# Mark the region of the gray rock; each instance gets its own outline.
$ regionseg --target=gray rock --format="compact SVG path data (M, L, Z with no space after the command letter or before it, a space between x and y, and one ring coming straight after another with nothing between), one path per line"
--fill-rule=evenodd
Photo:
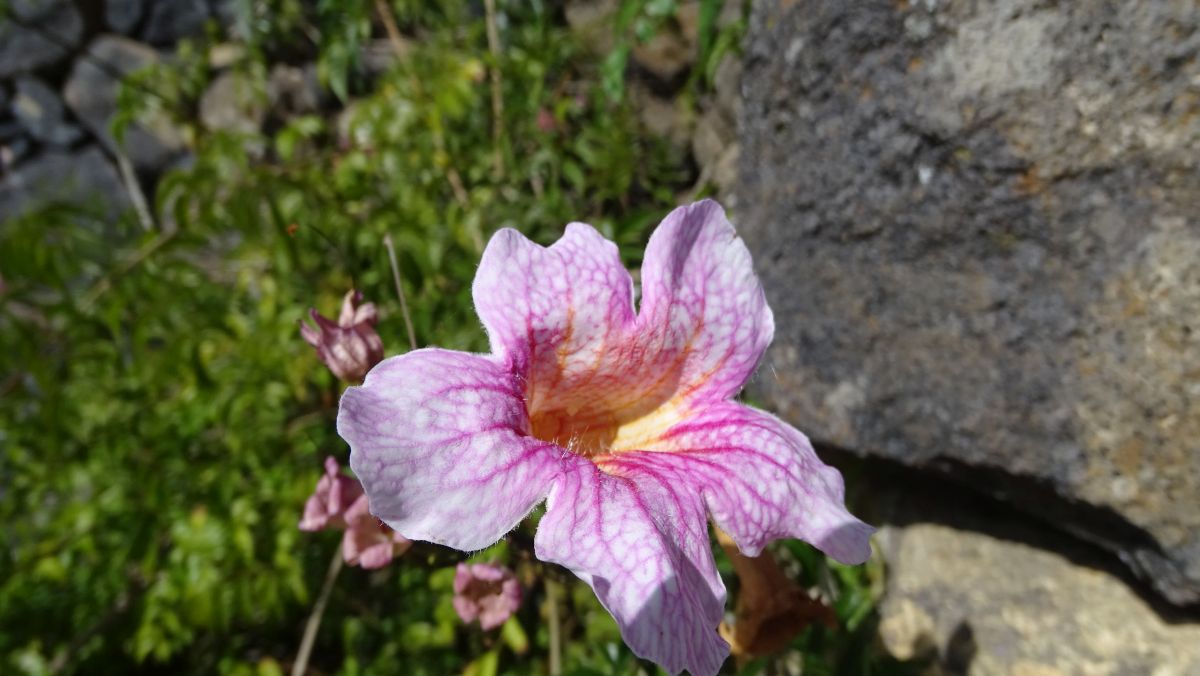
M11 109L14 116L32 137L43 143L59 146L70 145L82 139L83 133L77 126L65 122L63 118L64 110L63 103L56 92L36 77L21 77L16 82L15 94L11 103Z
M701 180L714 183L722 195L736 181L736 164L738 153L738 147L734 128L716 105L710 104L709 109L700 117L693 134L692 141L693 156L701 169Z
M614 36L614 22L619 3L615 0L571 0L565 3L564 14L569 27L591 52L598 54L608 54L613 48L615 43Z
M278 64L271 68L267 84L267 97L271 103L272 113L277 117L283 119L295 116L319 112L326 99L326 94L320 84L315 64L308 64L302 67L291 66L284 64Z
M29 155L32 150L32 144L28 137L10 133L6 125L0 125L0 173L7 173ZM12 125L13 129L19 125Z
M737 215L776 314L776 341L756 386L757 394L821 442L957 477L1111 550L1175 604L1200 602L1200 258L1200 6L1190 3L915 2L815 0L803 3L756 2L746 43Z
M666 139L679 149L690 149L694 127L696 126L695 115L690 108L680 105L678 101L656 95L650 88L639 82L631 82L628 88L628 96L642 126L653 135Z
M211 130L224 130L245 133L253 133L258 131L266 115L266 102L264 92L249 78L240 74L236 71L229 71L217 77L203 94L199 103L199 117L203 125Z
M99 37L88 46L87 56L77 60L64 87L64 99L76 116L106 147L115 152L117 145L109 130L110 122L115 114L118 91L118 80L109 69L125 74L153 63L160 57L153 49L123 37L108 35ZM138 170L155 171L165 166L185 150L181 132L164 116L152 116L128 127L121 149ZM107 67L98 66L96 62L105 63Z
M209 16L209 10L204 0L156 0L151 5L150 14L140 36L143 41L158 46L171 46L181 39L196 36L203 33L205 23Z
M237 27L240 21L249 17L242 17L238 0L210 0L211 10L212 14L222 25Z
M9 78L15 75L32 72L63 60L79 45L83 35L83 19L74 5L62 3L44 7L31 5L26 8L28 18L24 18L17 12L18 22L11 19L0 22L0 78Z
M15 217L37 207L52 204L65 204L84 209L92 210L110 220L128 206L127 196L117 171L98 147L91 146L80 151L70 152L55 150L47 151L0 178L0 221Z
M1147 674L1183 676L1200 672L1200 624L1165 621L1115 575L1060 554L1021 542L939 524L915 523L904 526L885 526L876 537L888 567L886 592L880 607L879 636L884 649L900 660L922 660L931 666L925 673L1030 676L1066 676L1078 674Z
M145 12L145 0L105 0L105 22L112 31L123 34L128 34L138 25Z
M402 39L399 44L399 55L395 44L389 39L367 40L361 47L359 56L363 69L368 75L375 76L389 69L400 59L412 51L413 47L412 42Z
M44 19L54 12L63 10L65 5L69 4L69 0L9 0L8 7L11 14L23 21L38 21Z

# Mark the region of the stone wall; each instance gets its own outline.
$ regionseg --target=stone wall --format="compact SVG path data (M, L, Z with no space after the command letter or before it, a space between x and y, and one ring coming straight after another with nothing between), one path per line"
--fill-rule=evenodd
M111 133L121 81L129 73L170 59L180 40L203 37L211 27L229 31L236 25L233 0L12 0L8 16L0 20L0 220L22 213L34 204L52 201L99 209L108 218L129 206L130 182L135 182L148 196L161 172L190 160L184 131L164 115L148 114L127 127L120 145ZM319 85L312 60L272 64L265 88L245 82L232 67L241 50L233 44L210 44L207 58L213 80L198 102L198 122L206 128L250 133L294 115L318 112L336 113L331 97ZM378 41L368 41L362 56L369 75L380 70L393 59L391 49L380 51ZM147 87L144 96L158 95Z
M1038 0L935 0L842 2L838 0L764 0L755 3L744 61L736 193L738 222L760 268L778 322L777 340L754 391L822 444L933 479L922 490L959 484L997 500L1043 539L1095 543L1143 589L1193 615L1200 606L1200 326L1200 6L1186 2L1049 3ZM1032 563L1014 568L1007 560L1051 561L1035 554L1005 553L962 536L962 545L941 546L969 529L905 531L888 525L899 581L917 565L937 565L894 543L925 540L965 565L968 556L998 579L1028 575ZM940 612L954 612L952 598L982 584L977 577L947 573ZM1091 610L1082 591L1057 616L1064 622ZM887 525L894 517L881 508L876 517Z
M11 0L8 16L0 20L0 219L19 214L35 202L50 200L100 207L111 215L127 206L128 194L116 161L120 150L141 180L148 181L186 154L179 131L164 122L131 127L120 149L108 129L115 112L119 78L125 73L163 59L180 39L200 35L208 21L227 19L230 3L225 0Z

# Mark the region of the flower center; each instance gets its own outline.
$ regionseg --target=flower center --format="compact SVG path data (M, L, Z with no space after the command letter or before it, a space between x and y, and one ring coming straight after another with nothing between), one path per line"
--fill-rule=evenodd
M664 435L671 426L682 419L682 409L676 402L670 401L641 416L624 418L622 412L603 409L584 410L573 412L559 408L542 411L532 411L530 419L533 437L555 444L573 453L592 459L609 454L636 450L651 451L665 451L674 450Z
M574 453L590 458L610 452L612 445L618 434L621 425L610 411L577 412L573 414L563 409L555 409L531 414L531 426L533 436L543 441L555 444Z

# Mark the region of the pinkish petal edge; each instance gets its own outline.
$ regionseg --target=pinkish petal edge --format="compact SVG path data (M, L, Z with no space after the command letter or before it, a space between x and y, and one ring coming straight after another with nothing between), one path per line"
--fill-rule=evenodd
M678 394L689 400L723 400L736 394L750 378L774 334L773 317L753 268L751 255L718 203L708 199L674 209L655 230L648 243L641 272L642 300L637 322L642 340L664 354L679 354Z
M672 472L635 472L627 476L611 476L581 457L555 484L534 541L537 558L562 565L592 586L600 601L618 622L624 641L637 655L654 661L673 674L685 669L697 676L716 674L730 649L716 631L724 612L725 590L712 558L706 517L700 495L678 492L677 476Z
M742 553L756 557L767 543L780 538L798 538L809 542L842 563L859 564L869 558L871 551L869 539L874 529L853 516L844 506L844 487L840 472L819 460L808 439L798 430L769 414L733 401L709 404L667 431L656 445L643 451L619 454L604 460L605 468L620 473L637 469L676 472L695 494L702 494L714 521L733 538Z
M482 257L472 290L477 312L489 336L494 355L507 357L528 377L530 409L537 408L540 402L568 391L581 379L588 379L609 348L620 343L633 321L633 285L631 276L622 265L617 248L592 227L581 223L570 223L562 237L549 247L542 247L511 228L500 230L492 237Z
M342 398L337 421L338 432L351 446L350 464L366 490L372 512L403 536L469 551L489 546L517 525L548 493L551 480L559 470L555 448L529 436L520 380L497 358L437 349L423 349L385 360L369 373L362 387L349 387Z

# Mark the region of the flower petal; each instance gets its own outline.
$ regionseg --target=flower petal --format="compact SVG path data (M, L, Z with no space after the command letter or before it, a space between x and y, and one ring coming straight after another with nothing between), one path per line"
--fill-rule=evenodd
M748 380L772 338L774 330L773 317L754 271L750 254L719 205L710 199L672 210L654 232L648 244L641 273L643 296L638 323L645 349L650 353L677 358L677 393L687 399L710 398L717 401L735 395Z
M615 245L585 223L570 223L562 237L549 247L538 246L510 228L497 232L486 247L473 288L475 307L492 343L492 352L510 358L527 377L527 400L530 414L564 410L577 419L592 419L596 425L610 423L606 415L643 396L642 361L631 338L634 325L634 283L622 264Z
M363 386L348 388L341 401L337 424L338 432L351 446L350 464L366 490L372 512L406 538L436 542L462 550L482 549L512 529L547 494L552 477L559 471L558 449L529 436L520 380L496 358L438 349L423 349L383 361L369 373Z
M770 414L730 401L705 405L684 421L676 424L645 450L609 455L599 463L604 470L619 474L634 468L674 471L682 477L682 488L702 495L715 522L730 535L744 554L755 557L771 540L794 537L805 540L845 564L863 563L871 554L869 539L874 530L849 513L844 506L844 485L839 471L822 463L804 434Z
M546 249L511 229L502 229L493 236L484 253L472 288L476 310L490 337L493 353L512 359L519 370L528 374L530 410L541 409L544 401L553 400L558 405L570 405L558 400L564 393L577 392L580 381L592 381L596 370L614 362L610 350L622 343L633 322L633 288L631 276L622 265L616 246L587 224L570 223L561 239Z
M725 589L713 562L704 510L699 494L676 491L678 477L669 469L658 473L634 470L623 476L608 475L583 458L576 458L572 468L556 482L534 540L537 558L564 565L593 587L600 601L619 623L624 640L637 655L654 661L673 674L686 669L696 676L716 674L728 654L728 645L716 632L724 611Z

